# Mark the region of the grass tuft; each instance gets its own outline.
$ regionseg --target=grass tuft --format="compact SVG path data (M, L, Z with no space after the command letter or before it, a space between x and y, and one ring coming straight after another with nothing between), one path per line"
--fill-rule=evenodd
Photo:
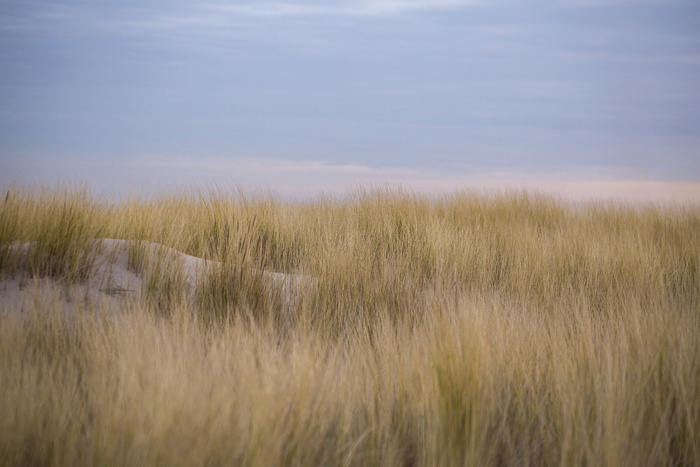
M267 195L201 190L107 204L79 188L9 188L0 201L0 274L6 280L27 273L33 298L17 309L0 300L0 465L416 465L700 465L700 209L696 206L631 206L603 203L572 206L526 191L488 196L465 192L430 198L407 192L375 189L357 190L342 198L322 197L302 204L286 203ZM95 237L129 240L129 268L142 278L142 296L123 304L123 313L110 313L86 301L75 301L67 315L64 296L47 285L85 283L94 275ZM206 259L193 286L188 262L177 251Z

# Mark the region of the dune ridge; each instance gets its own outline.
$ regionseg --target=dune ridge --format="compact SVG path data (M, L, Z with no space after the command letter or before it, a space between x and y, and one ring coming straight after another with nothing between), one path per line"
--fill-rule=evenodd
M3 309L18 312L26 309L28 301L33 301L37 292L41 294L57 294L62 298L58 303L65 312L73 311L77 303L117 312L129 301L136 301L144 296L146 273L130 263L130 248L136 245L145 249L152 259L156 258L165 259L172 268L181 268L185 293L190 304L194 301L198 283L206 272L214 267L222 266L221 262L190 255L156 242L105 238L95 239L90 248L95 248L97 253L94 259L94 268L86 282L68 284L60 278L46 277L32 277L23 265L34 242L10 245L10 249L18 249L20 268L0 281L0 300ZM309 283L313 282L309 276L277 272L250 270L254 273L260 272L267 283L279 290L291 319L299 288L302 282Z

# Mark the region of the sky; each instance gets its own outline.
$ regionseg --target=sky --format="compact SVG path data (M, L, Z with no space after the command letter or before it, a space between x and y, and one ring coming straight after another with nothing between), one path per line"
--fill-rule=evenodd
M696 0L335 0L224 1L146 0L0 0L0 187L14 183L81 182L112 192L207 185L257 187L290 197L347 190L358 185L388 185L423 191L481 188L525 187L575 196L700 200L700 3Z

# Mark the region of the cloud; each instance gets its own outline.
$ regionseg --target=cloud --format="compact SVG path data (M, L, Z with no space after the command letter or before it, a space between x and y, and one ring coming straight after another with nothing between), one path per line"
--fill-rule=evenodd
M290 200L312 198L322 193L344 195L359 187L379 187L400 188L430 195L448 194L463 190L471 190L485 194L512 191L527 190L555 196L564 201L617 200L632 203L693 203L700 206L700 182L671 182L646 179L632 172L622 170L604 175L592 170L580 170L568 172L496 171L488 167L475 167L458 170L431 170L400 167L376 167L360 164L335 165L313 160L268 159L252 157L173 156L154 155L144 157L108 162L52 157L30 163L31 159L10 171L0 172L0 188L14 184L84 182L97 193L120 197L130 194L148 196L191 188L216 186L226 189L241 189L254 193L262 189Z
M622 172L606 178L594 173L552 173L548 175L478 169L455 171L426 170L401 167L374 167L366 165L335 165L313 160L300 161L281 159L206 157L178 157L151 156L132 160L128 165L132 173L129 179L133 181L136 174L143 176L144 185L152 189L172 189L174 181L185 185L206 186L213 183L218 186L235 186L254 190L265 186L275 194L290 198L315 196L321 193L345 194L360 186L398 187L428 194L451 193L460 190L473 190L484 193L494 193L512 190L528 190L556 196L566 201L607 200L620 200L633 203L669 203L683 202L700 203L700 183L665 182L640 179L631 174Z
M408 11L423 10L431 10L460 7L473 4L474 0L366 0L362 1L341 1L330 4L326 2L292 1L262 1L231 5L227 3L210 3L203 6L204 10L223 12L232 15L238 15L268 17L338 16L381 16L397 14Z
M300 161L283 159L242 157L233 158L227 157L185 157L159 156L155 155L132 160L130 165L137 167L206 173L241 173L262 175L277 174L313 174L356 175L379 177L414 176L419 172L417 170L405 168L378 168L360 164L330 164L322 161L304 160Z

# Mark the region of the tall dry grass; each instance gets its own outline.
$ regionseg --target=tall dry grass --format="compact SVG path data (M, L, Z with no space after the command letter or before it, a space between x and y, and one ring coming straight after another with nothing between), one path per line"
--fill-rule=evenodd
M91 237L133 239L132 267L151 278L142 300L126 305L123 313L112 314L85 303L76 304L75 316L68 322L55 304L63 297L37 291L33 307L21 315L3 305L0 333L0 463L12 465L700 465L700 209L696 206L630 206L603 203L572 206L528 192L486 196L463 192L436 198L390 190L358 190L343 198L324 198L295 205L264 194L226 194L216 190L175 193L152 200L130 199L113 205L77 189L20 189L13 186L0 206L0 268L4 278L19 274L79 282L90 274ZM220 264L203 277L193 304L183 298L181 268L144 248L139 241L155 242ZM314 285L301 289L290 327L280 297L271 294L263 270L312 276ZM23 265L12 245L32 241L31 266Z

